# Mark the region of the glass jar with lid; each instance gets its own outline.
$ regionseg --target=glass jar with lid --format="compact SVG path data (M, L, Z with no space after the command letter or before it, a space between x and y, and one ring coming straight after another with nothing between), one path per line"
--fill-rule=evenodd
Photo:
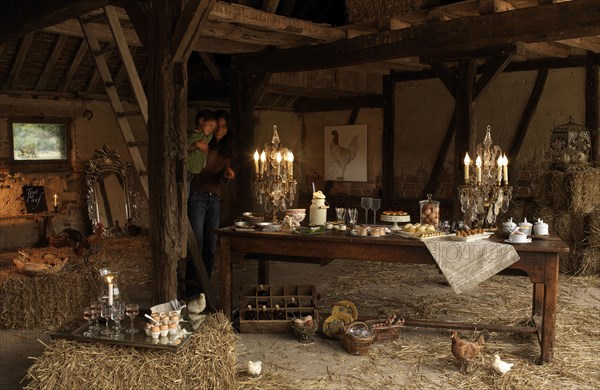
M438 228L440 220L440 202L432 199L432 194L427 194L427 199L420 201L420 223L432 225L436 228Z

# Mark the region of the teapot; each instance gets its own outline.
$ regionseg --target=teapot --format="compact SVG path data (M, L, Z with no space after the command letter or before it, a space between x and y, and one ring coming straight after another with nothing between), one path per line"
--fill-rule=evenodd
M508 219L508 221L502 224L502 228L501 230L503 234L507 236L517 228L517 226L515 222L514 224L512 217Z
M309 215L309 225L314 226L325 225L327 217L327 210L329 207L326 203L325 199L326 199L325 195L321 191L317 191L313 193L312 202L310 206Z

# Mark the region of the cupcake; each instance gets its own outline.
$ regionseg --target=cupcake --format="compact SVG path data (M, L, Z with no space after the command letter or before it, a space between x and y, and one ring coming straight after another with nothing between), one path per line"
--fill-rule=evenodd
M172 322L168 325L169 329L169 334L173 335L177 333L177 330L178 326L177 322Z

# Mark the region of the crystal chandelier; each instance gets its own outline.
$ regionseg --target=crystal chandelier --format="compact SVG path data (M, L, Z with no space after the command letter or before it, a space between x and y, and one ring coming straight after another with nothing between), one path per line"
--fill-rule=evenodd
M293 176L293 163L294 157L291 150L280 145L280 141L277 130L277 126L274 125L272 139L270 144L265 144L263 151L259 154L257 149L254 154L255 172L255 179L252 184L253 195L264 209L266 214L271 216L273 222L277 221L277 215L278 211L285 212L295 199L297 183Z
M464 185L459 186L459 193L462 212L473 221L480 221L483 226L489 227L494 225L497 216L502 212L506 212L512 197L512 187L508 185L508 159L498 145L492 145L491 129L488 124L484 141L475 148L477 157L474 166L466 152L464 163Z

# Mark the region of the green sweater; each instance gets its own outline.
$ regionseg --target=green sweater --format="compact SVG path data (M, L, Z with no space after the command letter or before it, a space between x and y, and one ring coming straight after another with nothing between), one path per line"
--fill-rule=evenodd
M189 172L196 174L201 172L204 167L206 163L206 153L202 152L196 148L188 151L188 157L187 168ZM208 144L213 137L212 133L208 135L197 131L193 130L188 133L188 146L190 147L195 142L200 140L205 142Z

